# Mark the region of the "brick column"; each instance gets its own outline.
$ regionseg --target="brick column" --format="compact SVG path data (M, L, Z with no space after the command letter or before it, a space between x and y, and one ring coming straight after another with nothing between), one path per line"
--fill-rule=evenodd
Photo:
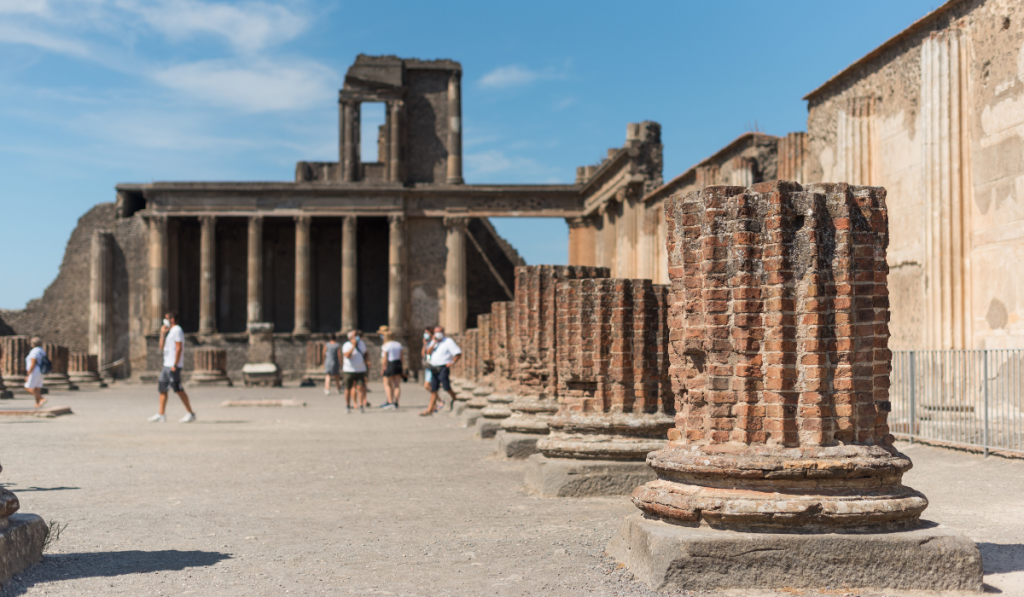
M311 217L307 216L298 216L294 217L295 225L295 297L293 334L300 335L308 335L310 331L310 232Z
M514 376L513 360L514 303L510 301L492 302L491 314L489 323L491 331L491 346L489 350L493 356L494 370L491 380L493 391L487 398L487 405L481 412L482 419L478 422L478 434L483 438L493 437L500 426L500 421L512 415L509 405L514 399L514 395L510 392Z
M569 265L597 266L596 241L597 231L594 220L590 217L578 217L565 219L569 227Z
M112 317L113 303L113 234L103 231L97 231L93 234L91 250L90 295L89 340L89 351L99 357L101 364L106 365L113 361Z
M359 144L359 103L347 100L340 100L341 122L341 143L340 154L341 181L346 182L353 182L358 180L358 170L360 165Z
M0 337L0 376L6 379L7 391L21 393L25 392L24 386L26 374L25 359L31 349L28 336L13 335Z
M73 383L78 385L89 384L94 384L101 388L108 387L99 374L99 367L97 355L77 352L70 352L69 357L68 370L69 380Z
M401 166L401 135L402 127L401 118L404 106L404 102L400 100L393 100L387 104L389 116L388 121L389 128L388 159L388 180L391 182L400 182L402 179ZM384 156L381 156L381 161L384 161Z
M356 237L357 223L356 216L350 216L343 217L342 244L342 298L341 331L343 335L358 325L357 284L358 277L357 264L357 250Z
M247 265L247 324L263 321L263 216L251 216L248 222Z
M666 448L650 454L647 461L660 478L635 490L632 501L647 514L692 524L704 521L716 528L896 528L915 524L928 503L921 494L900 484L911 460L894 449L887 424L890 366L886 251L888 228L884 188L776 182L751 187L713 187L667 200L668 242L672 288L670 373L679 411Z
M465 239L467 219L459 217L445 217L444 222L446 230L446 245L447 253L445 271L445 283L444 308L442 320L447 334L461 334L465 329L467 315L466 282L466 260Z
M399 214L389 216L389 274L388 297L388 326L395 336L397 341L404 343L406 329L405 310L405 217Z
M77 390L78 388L69 378L68 370L69 364L69 350L66 346L62 346L55 343L48 342L44 342L42 347L53 365L50 373L44 375L44 385L49 388L58 389Z
M216 217L212 216L201 216L200 275L200 303L199 330L200 334L208 335L216 333L216 254L215 239Z
M306 387L312 387L321 383L325 375L323 366L324 362L323 353L326 342L322 341L310 341L306 343L306 368L302 382L302 385Z
M513 415L502 422L502 427L507 431L537 435L547 434L550 415L557 411L557 381L556 288L561 281L572 279L608 277L608 269L594 267L538 265L517 267L515 271L515 313L516 321L514 354L516 374L514 390L516 397L511 406Z
M227 375L227 352L225 348L215 347L203 347L193 350L194 370L189 381L189 385L214 385L231 386L232 382Z
M149 218L149 259L150 281L149 333L154 334L158 333L162 325L163 316L168 309L168 256L167 233L167 217L156 215Z

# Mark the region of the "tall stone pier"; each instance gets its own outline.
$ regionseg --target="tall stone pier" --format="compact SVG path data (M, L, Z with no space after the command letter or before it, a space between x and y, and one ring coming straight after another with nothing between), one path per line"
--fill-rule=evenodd
M667 306L668 286L637 279L586 279L565 281L557 288L557 347L558 411L548 422L551 433L536 444L541 453L529 457L525 485L544 496L628 495L636 487L656 477L646 462L647 453L664 447L668 431L674 426L674 400L669 382Z
M493 390L487 397L487 405L481 410L477 425L477 434L482 439L493 438L501 427L501 421L512 415L509 406L514 399L511 389L514 382L514 332L515 326L513 301L492 302L489 322L491 341L490 351L493 356L493 365L494 369L491 379Z
M15 494L0 486L0 585L32 564L42 559L43 545L48 534L48 528L45 522L40 516L32 514L17 514L21 504ZM0 465L0 471L4 470Z
M836 184L805 185L776 181L751 187L712 187L667 201L669 269L672 286L670 317L670 375L678 412L666 446L647 457L659 478L633 491L633 501L643 513L627 517L607 551L656 589L813 588L974 589L981 588L981 558L974 544L953 531L919 523L928 500L900 482L912 462L896 450L888 427L890 366L886 250L889 238L884 188Z
M513 414L502 422L502 432L499 438L498 454L513 458L525 458L536 452L536 441L542 436L548 434L548 420L558 410L557 397L557 319L556 290L559 283L565 280L589 278L608 278L609 268L578 266L535 265L517 267L515 283L515 353L516 383L514 387L515 400L510 405Z

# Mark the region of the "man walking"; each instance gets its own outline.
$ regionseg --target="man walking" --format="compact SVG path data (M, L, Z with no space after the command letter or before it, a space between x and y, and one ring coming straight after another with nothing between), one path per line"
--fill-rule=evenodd
M365 358L367 350L358 330L351 330L348 334L348 341L342 346L344 385L345 389L346 409L347 414L352 412L352 399L355 392L357 405L362 413L366 402L366 384L367 368Z
M175 391L180 398L187 412L180 422L185 423L195 422L196 417L191 407L189 399L181 383L181 373L184 362L184 334L182 328L178 325L177 314L169 311L165 315L160 332L160 348L163 354L163 367L158 381L159 401L159 410L157 414L149 418L149 422L166 422L165 413L169 389Z
M434 329L434 342L429 354L429 363L431 371L431 399L427 410L420 413L420 416L429 416L433 414L439 397L438 393L441 387L451 396L451 408L453 408L456 395L452 389L450 379L450 369L461 357L462 351L455 341L445 335L443 327L439 326Z

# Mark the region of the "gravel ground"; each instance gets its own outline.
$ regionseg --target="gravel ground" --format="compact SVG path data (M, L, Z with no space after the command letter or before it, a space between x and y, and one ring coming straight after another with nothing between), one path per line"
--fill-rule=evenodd
M493 441L480 441L448 414L427 419L415 415L426 403L426 393L408 383L402 410L346 414L341 400L318 389L293 388L258 390L200 388L191 392L199 422L187 425L174 423L184 410L173 397L166 425L145 422L156 409L155 389L129 386L50 395L50 405L70 405L76 414L55 419L0 419L0 481L19 495L23 510L68 526L41 562L8 582L0 595L400 595L656 595L602 553L622 517L635 510L627 498L541 499L522 491L523 463L492 458ZM1024 596L1024 462L916 445L901 445L917 465L905 480L932 500L926 518L966 531L982 548L989 591ZM298 398L307 402L306 408L220 408L219 403L227 399ZM883 595L871 592L789 590L777 592L726 592L721 595ZM382 387L374 385L372 402L383 401ZM27 405L28 401L0 402L0 408Z

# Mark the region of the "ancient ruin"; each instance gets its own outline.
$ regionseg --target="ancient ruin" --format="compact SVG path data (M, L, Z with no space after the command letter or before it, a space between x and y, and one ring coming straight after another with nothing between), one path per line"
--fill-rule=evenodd
M890 365L886 249L889 240L885 189L875 187L779 182L743 187L718 186L672 198L667 204L669 265L672 281L670 374L678 412L666 446L646 458L659 478L634 490L633 501L644 514L627 518L608 550L656 587L711 587L832 586L977 589L980 585L980 559L972 542L950 531L921 528L918 521L928 502L924 496L900 483L912 462L893 448L887 422ZM719 529L767 533L753 542L779 545L777 555L745 556L743 573L736 573L737 560L713 556L693 567L690 554L751 541L750 535L722 533ZM854 533L868 535L831 535L827 545L799 534ZM795 558L806 560L799 575L784 572ZM945 544L942 553L920 547L932 538ZM863 573L864 560L840 556L857 552L870 562L871 574ZM933 572L941 560L944 573ZM805 546L819 549L808 556Z
M17 514L21 504L15 494L0 486L0 585L32 564L42 559L43 546L49 531L46 523L40 516L32 514Z
M550 435L539 440L537 447L541 453L530 457L525 484L542 495L561 496L601 495L627 495L637 486L655 477L645 461L648 453L664 446L667 432L674 424L674 400L668 375L667 286L652 284L650 280L612 278L568 280L559 284L557 299L557 357L558 411L548 422Z
M486 396L487 405L480 411L480 417L477 422L477 433L481 439L493 438L501 427L501 420L511 416L511 410L508 405L515 399L511 391L514 381L514 361L511 357L514 351L515 305L513 301L492 302L489 324L491 332L491 349L494 369L490 381L491 393Z
M548 432L548 418L558 410L557 395L557 317L556 293L558 284L563 280L609 276L607 268L572 266L537 265L517 267L514 298L515 330L514 351L509 358L514 360L515 382L512 391L515 397L510 406L512 414L501 422L502 431L498 435L498 453L507 457L524 458L536 452L536 441Z

